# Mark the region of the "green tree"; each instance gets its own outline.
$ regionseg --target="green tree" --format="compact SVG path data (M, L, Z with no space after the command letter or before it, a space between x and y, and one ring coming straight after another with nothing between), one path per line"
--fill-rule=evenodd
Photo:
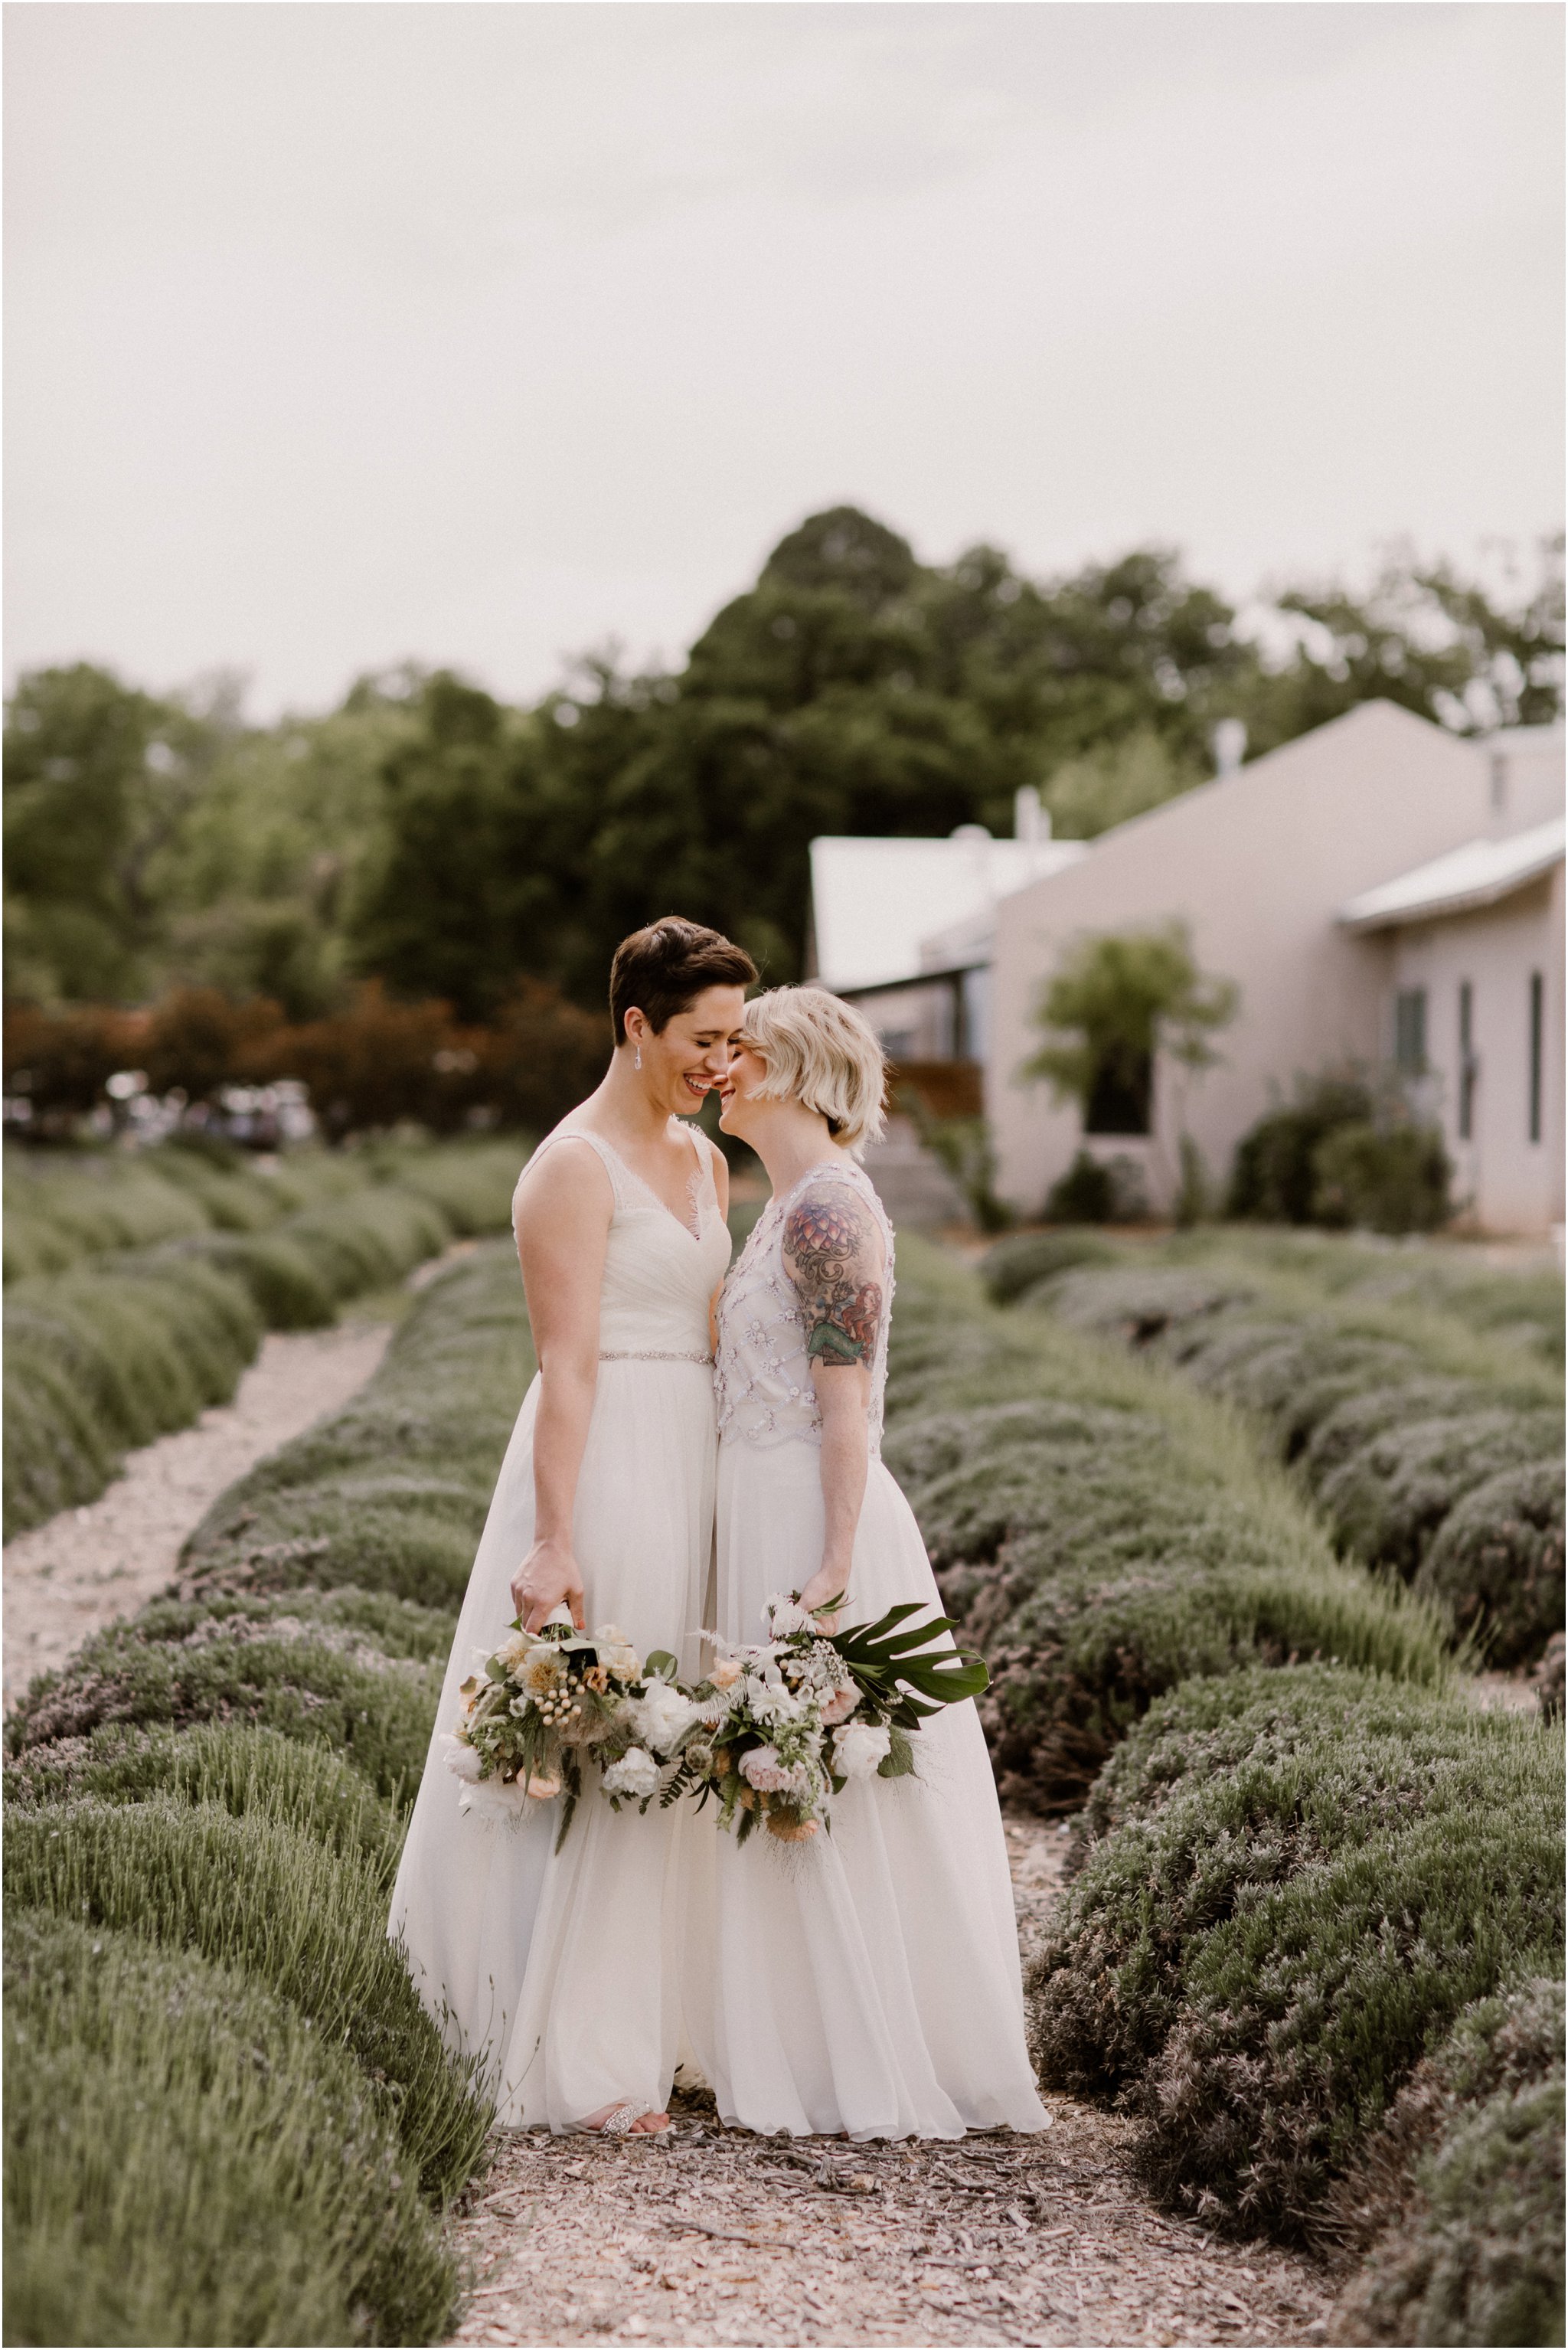
M221 708L206 714L126 686L109 670L80 663L30 672L22 678L6 711L4 775L6 882L14 924L8 946L32 993L80 998L122 996L139 987L163 922L157 865L204 785L225 719Z
M1131 1134L1148 1132L1155 1058L1161 1050L1189 1072L1202 1070L1220 1057L1210 1039L1234 1017L1240 999L1235 983L1199 972L1184 924L1174 922L1156 931L1084 937L1069 949L1042 991L1035 1016L1048 1039L1023 1065L1022 1076L1048 1080L1056 1097L1077 1102L1086 1133Z
M1260 663L1236 699L1254 755L1304 733L1369 700L1386 699L1462 733L1552 722L1561 713L1563 676L1563 541L1557 537L1537 549L1537 577L1513 604L1501 603L1478 584L1461 582L1449 565L1423 567L1407 553L1388 559L1368 593L1358 597L1339 587L1284 589L1274 607L1294 639L1286 657Z

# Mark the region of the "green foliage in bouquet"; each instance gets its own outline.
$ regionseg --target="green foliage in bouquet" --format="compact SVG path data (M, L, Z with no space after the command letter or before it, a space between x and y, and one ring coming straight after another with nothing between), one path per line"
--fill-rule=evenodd
M945 1635L958 1629L953 1618L926 1616L919 1604L909 1603L892 1607L874 1624L852 1627L831 1639L867 1703L885 1721L909 1731L949 1704L981 1696L990 1684L988 1668L977 1653L939 1646Z
M715 1640L720 1654L709 1679L691 1695L694 1721L681 1742L661 1802L667 1804L691 1794L700 1806L714 1794L719 1804L719 1825L743 1842L758 1825L781 1841L805 1841L831 1825L830 1804L853 1779L903 1777L916 1771L913 1735L941 1706L979 1696L988 1685L987 1669L979 1658L944 1645L952 1623L909 1602L888 1610L875 1622L828 1634L821 1623L842 1602L830 1601L808 1615L793 1596L768 1603L769 1642L736 1649Z

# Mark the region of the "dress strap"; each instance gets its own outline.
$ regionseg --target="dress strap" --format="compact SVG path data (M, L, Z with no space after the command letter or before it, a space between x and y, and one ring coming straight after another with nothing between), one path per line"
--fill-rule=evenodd
M535 1149L524 1170L524 1175L545 1152L556 1144L570 1141L586 1142L599 1158L610 1180L616 1209L622 1210L628 1204L628 1186L633 1175L608 1143L591 1130L585 1128L559 1129L548 1136Z

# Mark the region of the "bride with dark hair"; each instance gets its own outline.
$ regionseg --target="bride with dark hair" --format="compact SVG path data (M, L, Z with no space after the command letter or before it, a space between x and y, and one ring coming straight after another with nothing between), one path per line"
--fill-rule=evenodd
M514 1228L538 1365L503 1464L459 1620L431 1746L394 1889L389 1931L400 1938L423 2000L454 2047L483 2057L504 2124L621 2133L661 2131L673 2071L689 2045L681 1976L692 1888L691 1853L712 1830L691 1807L615 1812L592 1775L563 1849L555 1852L559 1802L531 1802L521 1823L500 1825L464 1806L465 1792L437 1750L457 1720L460 1683L499 1645L514 1615L531 1631L565 1607L579 1627L615 1623L639 1654L669 1649L694 1678L711 1544L716 1455L710 1311L730 1256L725 1161L688 1119L722 1078L754 967L744 951L714 931L670 917L625 940L611 968L613 1052L604 1082L535 1149L514 1195Z

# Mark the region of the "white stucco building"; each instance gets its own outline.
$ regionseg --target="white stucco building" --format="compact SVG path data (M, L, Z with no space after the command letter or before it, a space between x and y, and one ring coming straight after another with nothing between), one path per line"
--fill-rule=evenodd
M1225 1177L1237 1140L1296 1076L1334 1065L1400 1063L1443 1128L1459 1174L1455 1191L1486 1229L1539 1233L1563 1221L1563 730L1537 728L1468 742L1390 703L1371 703L1101 837L1079 860L1003 895L996 906L984 1080L1003 1195L1032 1213L1080 1147L1138 1160L1152 1205L1168 1204L1179 1180L1180 1135L1189 1134L1216 1180ZM1156 1065L1147 1136L1085 1137L1078 1112L1018 1073L1040 1038L1033 1016L1043 982L1074 941L1086 934L1149 929L1175 919L1186 921L1200 969L1238 983L1241 1009L1217 1040L1221 1064L1193 1077L1168 1062Z
M962 825L949 838L825 836L811 842L811 920L806 969L812 980L857 1003L895 1061L985 1060L988 1047L990 965L997 905L1012 892L1067 868L1085 855L1085 843L1054 841L1036 791L1026 787L1016 795L1014 838L995 838L981 825Z

